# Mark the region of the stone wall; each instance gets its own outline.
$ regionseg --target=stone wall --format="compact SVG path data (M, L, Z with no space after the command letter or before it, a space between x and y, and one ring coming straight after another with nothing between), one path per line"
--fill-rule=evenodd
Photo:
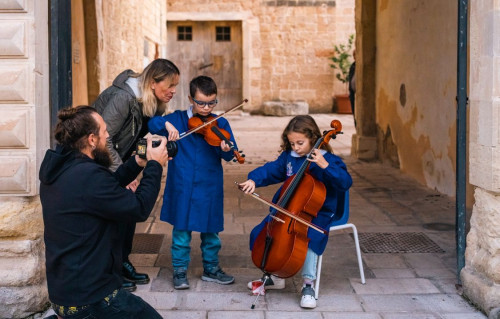
M470 171L469 176L470 182L477 187L474 194L475 202L471 219L471 229L467 238L466 263L461 275L465 295L489 314L491 318L500 318L500 140L499 132L500 111L500 44L498 40L500 36L500 3L494 3L486 1L472 1L470 7L470 74L469 78L470 94L470 155L469 159Z
M23 318L34 312L41 310L47 301L42 234L43 230L41 207L37 196L38 190L37 170L43 155L49 144L49 132L48 19L48 4L46 0L29 0L21 1L12 0L0 2L0 81L0 306L0 318Z
M0 199L0 318L22 318L46 308L48 297L45 278L42 211L38 195L38 170L45 151L50 147L49 67L49 32L48 28L49 4L47 0L5 0L0 3L0 132ZM166 3L162 0L128 1L126 6L110 1L95 0L95 2L85 1L85 9L92 8L93 28L98 50L96 58L91 60L88 68L97 70L90 74L98 74L92 80L99 84L99 91L110 85L115 76L128 67L140 72L150 60L161 55L165 40L165 17Z
M191 20L206 21L223 20L241 20L243 31L243 95L250 100L248 110L259 110L265 101L278 101L290 102L302 100L308 103L310 112L330 112L332 108L332 95L345 89L341 84L335 83L333 70L329 65L328 57L333 55L333 44L346 42L349 35L354 33L354 0L259 1L237 0L223 0L204 2L193 0L167 0L167 20L172 19L176 21Z
M377 9L376 58L376 113L378 148L378 157L385 162L389 162L425 185L451 196L455 195L456 120L457 36L457 1L436 1L420 0L418 1L382 1Z
M116 2L99 0L103 2L97 9L102 20L99 34L100 40L99 54L96 62L101 69L100 78L100 92L109 86L117 75L127 68L138 72L142 71L145 66L155 58L164 56L166 37L166 0L132 0L126 1L126 5L120 5Z

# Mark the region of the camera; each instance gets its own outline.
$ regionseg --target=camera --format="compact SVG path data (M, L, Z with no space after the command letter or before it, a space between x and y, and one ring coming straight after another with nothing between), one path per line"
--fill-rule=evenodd
M147 139L141 137L137 143L136 150L136 154L140 157L144 159L146 159L147 144ZM166 147L168 154L169 157L173 157L177 154L178 150L176 142L172 141L167 141ZM155 140L153 140L152 143L153 148L158 147L161 143L161 141Z

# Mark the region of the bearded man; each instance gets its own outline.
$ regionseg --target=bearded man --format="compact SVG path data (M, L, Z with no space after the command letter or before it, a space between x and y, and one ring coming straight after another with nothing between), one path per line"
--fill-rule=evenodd
M106 144L108 135L105 122L93 107L85 106L62 109L58 114L58 121L54 134L58 144L55 150L47 150L40 169L40 197L42 205L45 233L47 286L52 306L58 316L64 318L162 318L157 312L142 299L121 288L122 284L122 264L121 247L123 240L118 226L124 221L139 222L146 220L153 208L160 190L162 170L168 159L165 138L159 147L153 149L150 138L147 145L147 160L134 156L124 163L113 173L108 168L112 162ZM135 193L125 188L143 170L142 180Z

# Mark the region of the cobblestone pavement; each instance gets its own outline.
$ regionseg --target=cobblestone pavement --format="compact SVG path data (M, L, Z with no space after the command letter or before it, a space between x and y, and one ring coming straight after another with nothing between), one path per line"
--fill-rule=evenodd
M191 289L178 291L173 289L170 252L171 226L159 220L161 195L153 213L146 222L138 224L137 233L164 234L165 238L157 254L133 254L130 258L139 271L147 272L152 279L151 284L138 286L136 293L152 305L166 318L218 319L231 318L310 318L393 319L420 318L473 319L486 317L466 301L457 290L455 236L454 230L455 206L453 199L426 188L397 170L379 163L362 162L350 157L350 141L354 130L352 115L326 114L313 115L322 130L328 129L332 119L340 119L345 131L330 143L336 154L342 156L354 180L350 193L351 221L357 226L360 235L393 233L412 235L422 235L436 245L438 252L414 252L400 253L376 252L362 253L367 284L361 285L353 238L348 230L330 234L330 240L324 255L318 306L312 310L301 309L299 305L301 282L300 274L286 280L285 290L270 290L256 302L255 310L249 309L255 298L246 287L248 281L259 278L262 274L252 263L248 246L249 231L266 215L267 208L237 189L233 182L246 180L247 173L254 168L276 157L280 142L280 134L291 117L275 117L253 116L239 113L228 116L239 146L246 155L246 164L230 163L224 164L225 197L225 230L220 234L223 246L220 255L221 266L226 272L235 276L235 284L221 285L201 281L202 269L198 235L193 236L190 267L188 273ZM270 198L278 186L257 189L260 195ZM365 246L370 246L374 241L365 241Z

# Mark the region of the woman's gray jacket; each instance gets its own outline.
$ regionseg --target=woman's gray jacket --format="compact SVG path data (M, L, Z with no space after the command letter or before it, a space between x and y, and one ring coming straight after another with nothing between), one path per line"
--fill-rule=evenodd
M132 89L125 82L134 72L131 70L126 70L117 76L112 85L103 91L92 105L103 118L106 123L109 136L107 144L110 151L113 163L110 168L113 172L122 164L131 148L135 146L139 138L138 134L141 130L143 116L141 103L139 103Z

